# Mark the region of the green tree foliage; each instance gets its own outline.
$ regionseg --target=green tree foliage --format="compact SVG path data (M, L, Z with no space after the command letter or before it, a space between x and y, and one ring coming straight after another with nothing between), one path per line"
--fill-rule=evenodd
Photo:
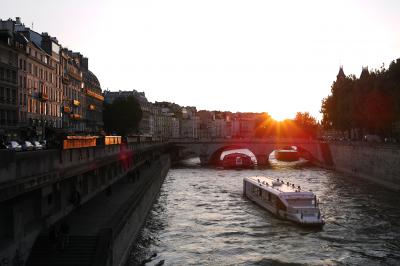
M380 69L369 72L364 70L358 80L354 75L346 76L338 76L336 81L333 82L331 89L331 94L322 100L321 111L323 117L321 123L325 129L334 129L344 132L354 129L360 132L360 136L367 133L378 134L385 136L393 135L392 129L394 121L400 121L400 60L392 62L387 70L383 65Z
M103 118L105 131L112 134L114 133L125 136L131 133L137 132L139 124L142 118L142 112L139 103L135 97L129 96L130 97L123 98L123 97L115 99L112 104L104 104Z

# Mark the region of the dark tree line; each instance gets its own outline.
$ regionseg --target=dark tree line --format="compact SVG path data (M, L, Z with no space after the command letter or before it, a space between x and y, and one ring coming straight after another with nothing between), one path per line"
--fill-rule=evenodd
M124 136L128 135L132 133L137 133L138 131L139 124L142 118L142 111L139 103L137 99L132 96L124 98L123 97L115 99L112 104L104 103L103 118L105 131L109 134L116 134Z
M386 70L383 65L379 70L368 71L365 67L358 79L353 75L345 76L342 69L340 70L336 80L331 87L331 94L322 100L321 112L323 116L322 121L322 126L326 129L332 129L350 133L352 130L355 137L360 138L365 134L375 134L388 137L395 135L394 124L396 121L400 121L400 60L393 61Z

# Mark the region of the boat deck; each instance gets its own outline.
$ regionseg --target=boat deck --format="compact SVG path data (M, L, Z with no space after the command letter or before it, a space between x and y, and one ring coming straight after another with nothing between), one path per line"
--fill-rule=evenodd
M283 180L279 179L273 179L269 177L259 176L254 176L252 177L248 177L249 180L253 181L254 184L265 186L275 190L280 193L297 193L301 192L306 193L311 193L313 192L303 191L300 189L302 188L291 183L285 182Z

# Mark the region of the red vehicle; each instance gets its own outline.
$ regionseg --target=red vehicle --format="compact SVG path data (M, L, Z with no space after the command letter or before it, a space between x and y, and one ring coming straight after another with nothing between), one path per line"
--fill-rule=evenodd
M222 161L222 164L224 168L249 168L253 167L253 161L252 161L250 156L244 154L238 153L233 153L225 155Z

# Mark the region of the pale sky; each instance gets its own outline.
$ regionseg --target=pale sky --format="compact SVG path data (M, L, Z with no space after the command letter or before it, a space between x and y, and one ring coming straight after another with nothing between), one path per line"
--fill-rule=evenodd
M19 16L26 25L33 26L34 30L56 36L62 45L89 57L89 66L99 79L103 89L144 91L150 101L170 101L178 104L195 106L199 109L259 112L269 112L275 119L292 118L297 111L307 111L318 118L322 98L328 95L340 65L344 66L345 73L359 75L363 65L373 69L400 57L400 0L317 1L217 0L146 0L140 1L72 0L66 1L56 0L0 0L0 18L5 19Z

